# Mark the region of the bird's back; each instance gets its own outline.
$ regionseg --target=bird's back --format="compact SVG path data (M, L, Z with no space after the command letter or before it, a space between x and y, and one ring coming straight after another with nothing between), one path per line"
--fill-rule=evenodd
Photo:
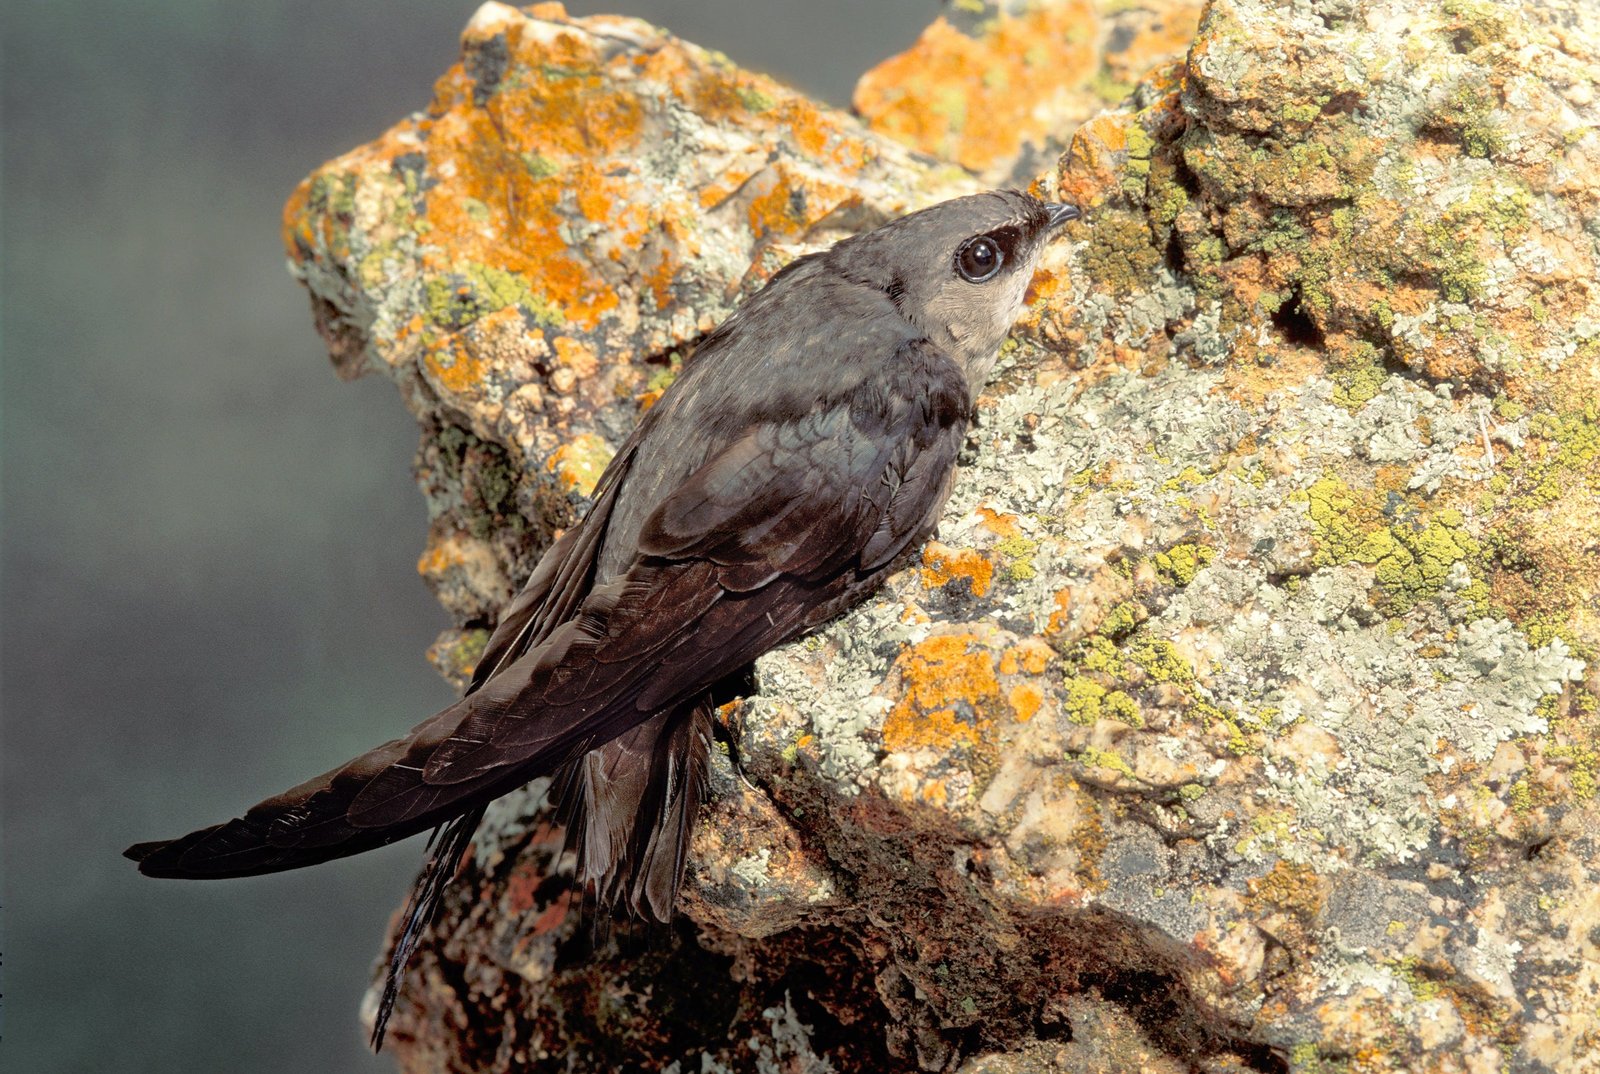
M868 378L882 373L881 358L918 335L885 293L839 273L826 255L815 255L789 265L783 287L769 287L753 296L697 347L680 374L620 451L614 464L625 467L615 507L597 521L606 527L595 572L597 582L609 581L627 570L637 556L640 529L659 504L713 456L759 423L794 421L831 397L848 396Z

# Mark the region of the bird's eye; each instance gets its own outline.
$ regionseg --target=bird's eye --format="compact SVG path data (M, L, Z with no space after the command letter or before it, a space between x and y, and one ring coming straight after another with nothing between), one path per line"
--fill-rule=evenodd
M998 272L1004 259L1001 249L994 240L986 236L979 236L969 240L958 249L955 260L957 270L963 278L972 283L981 283L993 278Z

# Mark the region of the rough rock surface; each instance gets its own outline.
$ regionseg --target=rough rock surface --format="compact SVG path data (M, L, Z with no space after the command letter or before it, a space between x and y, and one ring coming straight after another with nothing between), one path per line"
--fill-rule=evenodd
M1026 185L1054 163L1078 125L1108 105L1120 103L1151 68L1182 58L1192 40L1201 6L1199 0L967 0L954 0L910 49L881 63L862 77L853 96L855 109L871 128L938 158L954 161L992 185Z
M610 17L571 20L557 3L519 10L488 2L463 32L463 58L438 81L430 108L313 173L285 206L285 231L292 269L313 295L315 317L341 374L387 373L426 432L418 467L433 521L420 569L458 622L490 623L556 530L572 522L615 447L672 377L691 345L807 243L821 244L975 185L954 167L935 168L851 119L638 20ZM483 637L460 632L441 638L434 659L452 677L470 666Z
M1581 3L1212 0L1186 61L1152 72L1118 109L1085 122L1044 187L1092 209L1037 280L1037 302L1003 358L939 537L877 600L760 663L761 694L734 709L744 776L720 761L678 929L587 957L535 787L496 805L397 1013L394 1047L406 1071L547 1069L1101 1071L1600 1071L1600 255L1600 17ZM651 371L797 247L963 184L854 124L634 22L489 7L476 17L433 111L318 172L290 205L290 249L345 363L388 369L425 425L421 477L439 511L425 563L464 628L447 661L470 666L472 638L546 534L565 519L648 393ZM716 173L613 147L604 118L632 107L685 142L783 147L729 151L783 194L780 227L755 210L672 214L728 196ZM606 211L657 215L618 245L585 246L586 184L653 160L649 189L633 183ZM508 178L509 161L559 150L560 176ZM642 249L672 268L653 291Z

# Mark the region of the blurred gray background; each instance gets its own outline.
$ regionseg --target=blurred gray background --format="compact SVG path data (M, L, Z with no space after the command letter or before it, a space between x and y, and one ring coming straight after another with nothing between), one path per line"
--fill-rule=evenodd
M420 839L306 872L211 884L143 880L119 854L126 845L221 820L406 728L453 697L421 655L445 619L413 571L427 520L409 474L416 433L388 382L337 383L298 289L287 276L278 234L281 204L304 173L427 104L431 83L451 63L473 0L283 0L262 4L200 0L12 0L0 10L4 205L0 209L0 482L0 660L4 814L2 1066L16 1072L331 1072L393 1069L366 1052L355 1013L386 925L421 859ZM937 11L936 0L636 2L568 5L570 11L638 14L838 104L860 72L909 44Z

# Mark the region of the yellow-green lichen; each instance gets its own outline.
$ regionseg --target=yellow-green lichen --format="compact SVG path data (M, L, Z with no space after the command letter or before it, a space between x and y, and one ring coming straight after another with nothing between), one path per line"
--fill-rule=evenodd
M1462 515L1453 509L1444 509L1424 523L1400 523L1369 533L1355 549L1351 559L1374 567L1374 578L1384 590L1393 611L1402 613L1441 592L1453 566L1476 555L1479 549L1478 543L1464 531Z
M1285 809L1260 811L1249 819L1247 832L1234 845L1235 852L1243 856L1252 856L1265 848L1283 845L1291 840L1290 827L1295 818L1291 812Z
M1139 779L1129 762L1116 752L1092 747L1088 747L1076 752L1075 759L1087 766L1105 769L1133 780Z
M1120 675L1122 665L1121 653L1112 642L1102 635L1096 634L1085 638L1076 648L1078 662L1082 669L1109 675Z
M1509 248L1527 230L1533 197L1522 186L1506 186L1502 180L1479 185L1445 211L1421 226L1420 249L1423 261L1437 276L1440 294L1448 301L1465 304L1483 296L1489 279L1489 270L1479 250L1480 239L1486 231ZM1464 321L1446 325L1458 331L1476 329L1477 319L1469 313Z
M1125 650L1126 659L1141 670L1153 681L1185 685L1194 681L1194 672L1192 666L1180 656L1172 643L1163 639L1149 638L1140 638L1129 644Z
M1091 232L1089 245L1082 255L1082 262L1090 280L1118 294L1128 293L1152 283L1164 256L1154 242L1143 217L1125 211L1111 210L1099 215Z
M776 106L776 100L769 94L760 89L753 86L738 86L735 91L740 102L746 110L752 113L762 113L770 110Z
M1286 123L1301 124L1307 124L1313 122L1321 112L1321 106L1314 101L1291 101L1283 106L1280 110L1280 116Z
M1546 756L1553 760L1565 763L1568 782L1574 795L1581 800L1592 798L1600 787L1600 751L1576 745L1555 745L1546 749Z
M311 180L308 195L308 209L321 210L329 214L348 217L354 212L357 177L352 173L317 172Z
M549 158L534 152L524 152L518 156L531 176L536 179L548 178L559 173L561 167Z
M1507 791L1507 800L1512 812L1520 816L1524 816L1533 811L1536 807L1541 797L1535 784L1525 778L1518 780L1511 784Z
M485 629L474 628L461 630L441 637L441 641L448 637L448 641L441 645L437 644L431 649L429 655L434 664L447 678L463 682L471 677L486 647L491 632Z
M1448 507L1431 515L1382 525L1375 492L1356 490L1332 474L1322 476L1305 491L1308 514L1314 524L1317 548L1312 561L1319 567L1355 562L1373 567L1375 582L1383 589L1390 611L1398 615L1441 593L1455 564L1474 561L1481 546L1466 530L1461 513ZM1480 589L1468 598L1486 599L1485 591Z
M1489 158L1503 152L1507 145L1506 135L1494 116L1496 106L1487 87L1464 83L1450 98L1440 118L1457 133L1464 154L1476 157Z
M1119 690L1110 690L1092 679L1079 675L1067 677L1064 686L1063 709L1070 721L1077 724L1088 726L1103 718L1117 720L1135 727L1143 727L1143 720L1138 705L1129 695Z
M1189 195L1179 179L1175 165L1170 158L1164 156L1152 160L1144 185L1144 200L1155 223L1165 231L1171 228L1190 201Z
M1132 632L1149 614L1142 604L1134 601L1125 601L1114 606L1106 616L1100 627L1100 633L1112 638L1120 638Z
M1201 569L1209 565L1215 556L1215 551L1207 546L1194 543L1183 543L1152 556L1152 563L1159 574L1170 583L1182 587L1190 584Z
M1139 123L1130 123L1126 129L1127 153L1122 184L1122 190L1132 198L1143 198L1151 169L1151 153L1156 143Z
M1446 0L1442 7L1443 12L1453 20L1453 40L1458 51L1465 53L1506 38L1507 30L1507 12L1501 5L1485 0Z
M1575 476L1592 490L1600 490L1600 404L1589 402L1581 409L1565 409L1535 414L1530 421L1530 434L1542 442L1533 468L1541 485L1549 485L1547 502L1553 502L1569 484L1569 477Z
M516 307L538 323L548 327L557 327L565 321L560 310L532 290L526 277L496 266L472 262L458 272L430 278L426 286L426 306L429 317L434 323L449 329L458 329L487 314L503 308Z
M1013 581L1022 582L1034 578L1037 573L1032 558L1039 546L1037 541L1019 535L1007 536L996 543L996 549L1003 558L1003 572Z
M1227 736L1227 750L1236 757L1259 752L1262 744L1258 736L1253 738L1242 725L1248 722L1245 718L1204 700L1196 700L1189 709L1189 715L1200 722L1207 730L1223 730ZM1251 730L1259 730L1259 725Z
M1417 1001L1424 1002L1439 997L1443 990L1439 981L1426 975L1419 960L1411 955L1398 959L1388 960L1383 963L1395 977L1405 983Z
M1351 1069L1351 1061L1349 1057L1341 1054L1324 1054L1320 1044L1312 1042L1303 1042L1293 1046L1289 1052L1290 1069L1297 1074L1347 1074Z
M1208 476L1193 465L1188 465L1176 475L1165 480L1161 486L1162 492L1176 492L1191 488L1202 483L1207 480Z
M682 355L677 351L671 351L668 356L668 361L666 365L653 371L646 383L645 390L649 392L663 392L674 383L682 369L683 363Z
M1334 402L1354 412L1379 395L1388 376L1379 351L1370 344L1363 342L1357 344L1346 358L1335 365L1332 371L1332 378L1335 386L1333 394Z

